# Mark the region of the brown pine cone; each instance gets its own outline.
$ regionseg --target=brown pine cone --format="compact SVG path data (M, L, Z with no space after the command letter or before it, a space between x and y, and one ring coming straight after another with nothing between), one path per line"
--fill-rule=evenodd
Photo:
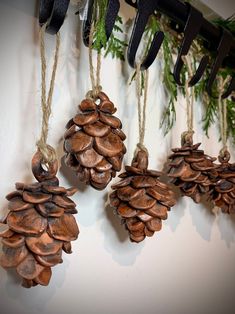
M213 162L217 159L209 156L205 155L203 150L199 150L200 143L194 145L185 143L181 148L172 149L173 154L169 156L170 161L168 175L172 178L171 182L175 185L180 188L182 195L190 197L198 204L201 200L201 196L209 193L210 187L212 181L217 175L216 166Z
M95 102L89 99L83 100L79 107L81 113L77 114L73 119L69 121L66 127L64 149L66 153L65 161L67 166L71 167L75 171L82 182L89 184L97 190L101 190L105 188L111 180L121 169L123 157L126 152L126 149L123 142L126 138L125 134L121 131L122 126L121 121L113 115L116 111L114 105L104 93L100 92Z
M62 259L62 250L69 254L72 253L71 248L71 242L77 239L79 231L76 221L72 214L77 214L76 205L68 196L72 195L77 191L74 188L68 189L59 186L59 182L56 176L58 165L57 161L50 165L49 171L46 171L42 168L40 160L40 154L36 153L33 159L32 168L34 174L38 182L32 184L16 183L16 191L7 195L9 213L4 221L5 225L5 229L0 235L3 247L0 262L1 266L5 268L15 268L17 273L22 279L22 285L27 288L38 285L44 286L48 285L52 274L51 267L63 262Z
M168 185L162 182L158 179L163 173L151 170L147 170L148 166L148 156L146 152L142 150L140 150L132 162L132 166L125 166L126 172L118 176L122 179L118 183L112 186L113 191L110 196L110 203L115 209L117 213L122 219L122 221L129 232L130 240L133 242L140 242L144 240L146 236L151 237L156 232L161 230L162 226L162 220L167 219L170 208L176 204L175 195Z
M210 200L212 200L217 207L221 208L222 212L230 214L235 214L235 163L233 164L229 163L230 157L229 152L226 152L224 157L219 157L220 164L217 169L218 176L213 180L214 184L210 188Z

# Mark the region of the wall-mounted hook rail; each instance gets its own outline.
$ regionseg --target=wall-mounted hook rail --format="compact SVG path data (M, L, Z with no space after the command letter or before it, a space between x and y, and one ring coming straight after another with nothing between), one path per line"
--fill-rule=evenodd
M187 21L188 15L188 8L187 4L182 2L178 0L144 0L147 2L155 3L155 10L167 16L174 21L180 26L184 28ZM221 36L221 29L210 22L203 17L203 22L199 34L205 41L209 43L210 50L216 50L219 44ZM230 53L224 61L225 64L231 67L235 67L235 39L234 37L231 46ZM139 0L125 0L130 6L137 8L137 3L138 5Z
M231 33L217 26L206 20L200 12L187 3L184 3L178 0L124 0L129 4L137 9L136 19L128 51L128 59L129 63L133 68L134 64L133 61L145 28L147 18L154 14L159 13L166 15L175 23L179 25L180 33L183 29L184 37L179 52L174 71L174 76L177 83L181 85L180 73L183 66L182 57L187 54L194 39L199 36L204 40L205 46L208 50L213 51L215 55L215 60L212 65L212 69L208 80L207 91L211 94L212 86L216 78L218 72L221 67L226 66L235 69L235 39ZM199 81L203 74L209 61L209 57L204 55L196 72L189 85L194 85ZM228 97L235 89L235 76L231 81L228 88L224 93L223 98ZM145 15L145 20L137 19L141 15ZM136 42L132 41L135 36L139 40Z

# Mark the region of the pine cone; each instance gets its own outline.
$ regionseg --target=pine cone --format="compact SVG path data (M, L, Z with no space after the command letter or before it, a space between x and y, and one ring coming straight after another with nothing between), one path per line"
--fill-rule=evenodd
M169 158L172 161L168 164L170 168L168 174L172 178L171 182L180 188L182 195L190 197L198 204L201 200L201 196L205 194L209 193L210 187L212 181L217 175L216 166L213 162L217 159L205 155L203 150L199 150L200 143L192 145L186 143L180 148L172 149L173 153Z
M16 183L16 191L7 195L9 213L4 221L5 225L5 231L0 234L2 238L3 251L0 260L1 266L5 268L15 268L17 273L22 279L22 285L27 288L40 284L44 286L48 285L51 277L51 267L63 262L62 259L62 250L69 254L72 253L71 248L71 241L77 239L79 231L76 221L72 215L77 213L74 202L68 196L72 195L77 191L74 188L68 189L59 186L59 182L55 175L57 171L58 165L57 161L50 165L50 170L46 171L41 167L40 158L40 154L36 153L33 159L33 165L32 169L35 176L39 182L27 185L23 183Z
M210 200L214 201L215 206L221 207L222 212L230 214L235 214L235 163L233 164L229 163L230 157L229 152L226 152L224 158L219 157L220 164L217 169L218 176L213 180L214 184L210 188Z
M104 93L100 92L96 101L97 102L87 99L83 100L79 106L81 113L77 114L73 119L69 121L66 127L64 149L66 153L65 161L67 166L71 167L75 171L82 182L89 184L97 190L101 190L105 188L111 180L121 168L123 157L126 152L126 149L123 142L126 138L125 134L121 131L122 126L121 121L113 115L116 111L114 105Z
M163 173L151 170L147 170L148 166L148 157L146 151L140 150L132 162L132 166L125 166L126 172L118 176L121 178L120 182L111 187L116 190L110 194L110 203L115 209L117 213L123 220L124 225L129 232L131 242L140 242L144 240L146 236L151 237L156 231L160 231L162 227L162 220L167 219L170 207L175 205L175 195L168 185L162 182L158 179Z

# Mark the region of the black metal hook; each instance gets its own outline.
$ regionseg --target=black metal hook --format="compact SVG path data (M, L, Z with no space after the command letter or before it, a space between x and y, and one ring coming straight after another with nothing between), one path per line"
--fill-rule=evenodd
M106 15L105 20L105 27L107 40L109 39L112 33L115 23L120 7L120 1L118 0L109 0L108 3ZM89 44L89 39L91 30L92 18L93 8L94 4L94 0L88 0L88 5L87 16L83 24L83 40L84 43L88 48Z
M46 31L51 34L53 35L57 33L60 29L65 19L67 12L70 0L40 0L39 17L39 22L40 26L45 25L43 24L47 23L47 26Z
M233 37L231 33L224 29L221 29L222 33L220 41L217 50L217 55L212 66L212 68L207 84L206 89L209 95L212 96L212 90L213 84L216 79L217 74L220 68L222 67L224 59L227 57L230 52L231 46L232 41L233 43ZM222 96L222 98L227 98L235 89L235 78L234 76L232 80L231 80L228 88Z
M130 40L127 55L128 61L131 67L135 67L136 63L135 61L137 52L147 24L150 16L154 14L158 0L154 1L150 0L138 0L135 4L130 0L126 0L127 3L133 5L131 6L136 6L137 10L137 14L135 19L134 26ZM164 40L164 33L161 31L157 31L152 41L148 54L143 62L141 66L141 70L145 70L145 69L149 68L154 61Z
M187 21L184 30L184 37L182 41L181 47L180 47L176 63L174 69L174 73L173 73L175 80L179 85L183 85L181 78L181 73L184 63L182 57L187 55L193 42L196 38L199 33L204 20L202 13L187 3L189 11ZM201 78L206 69L209 62L209 56L202 56L202 58L194 76L190 79L189 85L192 86L196 84Z

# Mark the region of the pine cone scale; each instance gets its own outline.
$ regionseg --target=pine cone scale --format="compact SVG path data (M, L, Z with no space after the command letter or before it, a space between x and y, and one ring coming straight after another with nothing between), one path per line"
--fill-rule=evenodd
M36 260L42 265L46 267L52 267L63 262L62 259L62 252L60 249L58 252L52 255L48 255L44 256L40 255L35 255Z
M72 214L64 214L62 217L58 218L49 218L48 223L49 231L52 236L56 239L61 241L68 242L76 240L79 233L79 230L77 225L75 219Z
M10 212L7 218L7 223L10 229L16 232L27 236L28 235L32 236L40 234L44 232L47 227L47 220L39 214L38 213L34 208L31 208L26 210L18 212Z
M41 236L37 237L27 237L26 240L26 244L29 249L34 253L38 255L44 256L56 254L61 248L62 250L62 242L56 240L50 237L47 232L44 232Z
M152 207L156 204L156 200L145 194L140 198L138 198L132 199L129 203L130 205L136 209L142 210L146 210Z
M111 132L111 128L103 123L99 121L96 122L92 124L89 124L83 127L84 130L87 135L94 137L102 137L107 135Z
M91 112L93 113L77 114L73 120L73 121L77 126L81 127L86 125L89 124L95 123L99 118L99 116L97 112Z
M97 166L103 159L103 157L96 152L93 148L90 148L85 151L78 154L76 154L77 161L84 167L88 168L92 168Z
M50 202L47 202L43 204L37 204L35 208L37 208L36 209L40 215L46 218L49 217L59 217L63 215L64 213L64 208L62 207L60 207L54 203Z
M130 201L136 198L139 199L139 197L140 197L144 196L145 192L145 190L143 189L137 190L133 188L130 186L126 186L117 190L117 196L120 200L129 202Z
M168 213L168 207L165 206L159 203L156 203L155 205L146 211L147 214L153 217L158 218L164 220L166 220L168 216L167 211Z
M38 276L44 269L44 267L37 262L32 254L29 253L23 261L17 266L16 270L19 275L23 278L30 280L32 280Z
M2 267L6 268L10 268L15 267L28 255L28 251L27 249L24 245L18 248L14 248L3 245L2 250L2 254L0 258L0 263Z
M156 181L155 178L148 176L138 176L134 178L133 178L132 182L132 186L135 188L145 188L152 187L156 185Z
M101 137L96 137L95 139L94 146L98 153L105 157L114 157L117 155L121 154L123 149L123 143L121 139L118 136L111 132L107 136Z
M120 203L120 204L117 209L118 214L123 217L126 218L131 218L136 216L137 215L137 211L131 207L124 203Z
M106 159L103 158L95 167L95 170L98 172L102 172L100 173L108 171L112 169L113 164L109 163Z
M65 150L69 153L78 153L83 151L92 147L93 142L93 138L90 136L81 131L78 131L75 133L69 138L65 140Z
M9 237L5 238L2 239L2 244L10 248L18 248L23 246L25 242L25 237L19 234L14 234L13 232L13 235Z
M105 114L104 114L100 112L99 116L100 120L101 121L105 124L110 126L111 127L115 129L120 129L122 126L121 121L117 118L113 116Z
M44 268L42 272L34 279L36 283L42 285L42 286L46 286L48 285L52 275L52 272L50 267L45 267L47 268Z
M8 208L9 210L13 212L20 211L21 211L32 208L33 206L33 205L22 200L22 198L17 197L11 198L10 199L8 194L7 198L10 202ZM23 196L23 193L22 194Z

